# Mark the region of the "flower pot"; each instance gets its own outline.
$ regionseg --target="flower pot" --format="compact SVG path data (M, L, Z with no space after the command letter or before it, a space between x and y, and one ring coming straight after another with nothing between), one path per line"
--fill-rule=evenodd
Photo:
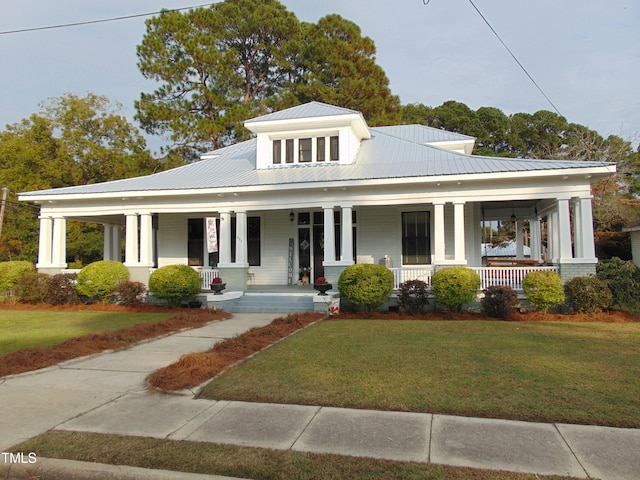
M316 290L320 292L319 295L327 295L326 292L332 288L332 284L328 283L324 284L314 284L313 287Z
M226 283L212 283L210 286L212 291L217 295L221 294L224 289L225 289L226 285Z

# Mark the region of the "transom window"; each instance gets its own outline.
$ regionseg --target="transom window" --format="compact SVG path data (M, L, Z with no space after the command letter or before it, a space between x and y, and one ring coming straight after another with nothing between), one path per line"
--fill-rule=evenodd
M309 138L289 139L276 139L272 140L272 165L303 163L309 163L331 161L339 161L340 157L339 136L333 136Z

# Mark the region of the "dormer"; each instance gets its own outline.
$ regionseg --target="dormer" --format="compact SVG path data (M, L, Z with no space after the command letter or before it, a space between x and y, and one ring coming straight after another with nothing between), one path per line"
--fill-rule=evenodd
M257 136L257 154L256 165L257 169L280 168L302 165L352 164L362 141L371 138L369 129L361 113L356 111L316 102L306 104L269 114L246 121L244 126Z

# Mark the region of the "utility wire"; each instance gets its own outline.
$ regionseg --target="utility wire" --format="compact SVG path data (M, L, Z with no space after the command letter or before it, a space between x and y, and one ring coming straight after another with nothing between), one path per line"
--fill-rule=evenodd
M538 84L521 63L515 55L502 39L500 36L477 7L472 0L468 0L473 7L505 48L518 65L553 108L558 115L563 116L555 105Z
M210 6L213 2L187 7L171 9L147 13L130 15L97 20L86 21L71 23L46 26L29 28L7 31L1 31L0 35L4 35L29 32L46 30L64 28L86 25L110 22L136 18L156 15L165 12L170 12L186 10Z

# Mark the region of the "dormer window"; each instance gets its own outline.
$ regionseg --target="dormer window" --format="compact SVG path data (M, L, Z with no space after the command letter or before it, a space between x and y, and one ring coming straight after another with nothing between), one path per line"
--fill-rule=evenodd
M324 162L328 159L331 161L339 161L340 157L339 138L336 134L335 136L320 136L315 138L275 139L272 140L272 165L305 163Z

